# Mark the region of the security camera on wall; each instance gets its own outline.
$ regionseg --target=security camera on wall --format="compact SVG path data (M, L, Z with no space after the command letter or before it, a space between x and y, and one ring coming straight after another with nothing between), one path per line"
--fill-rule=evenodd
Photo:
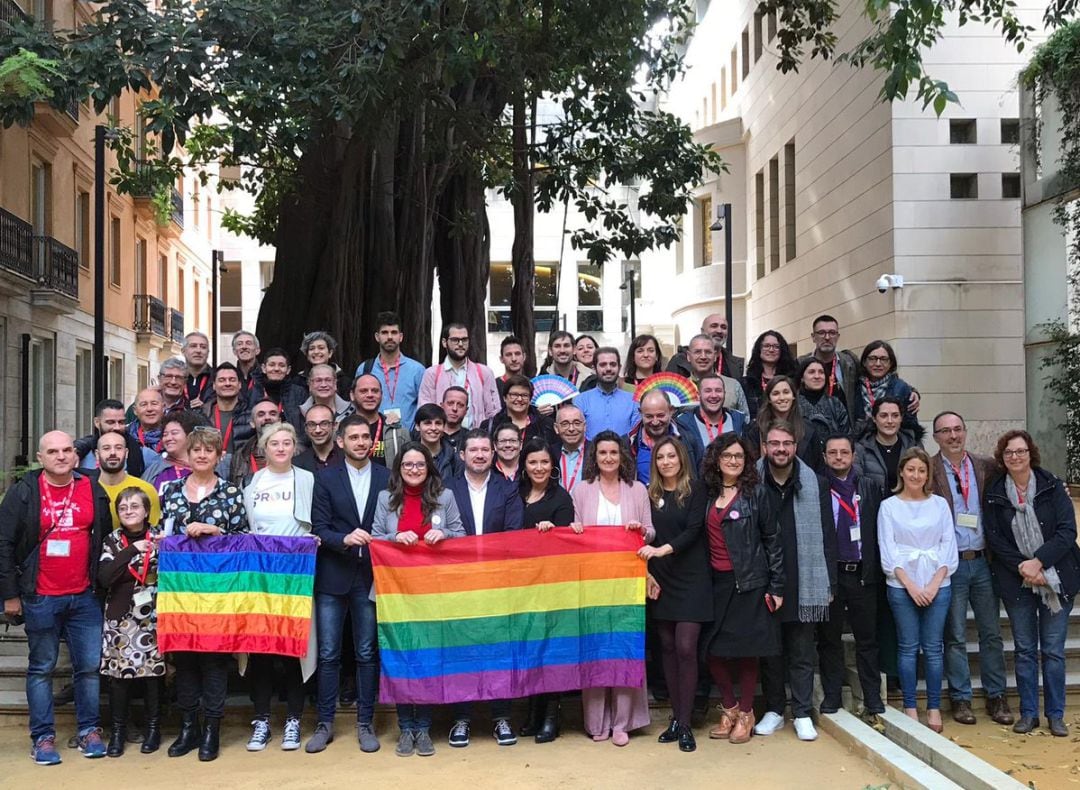
M878 291L883 294L887 292L891 289L895 290L904 288L904 280L902 275L890 274L886 274L878 278L875 284Z

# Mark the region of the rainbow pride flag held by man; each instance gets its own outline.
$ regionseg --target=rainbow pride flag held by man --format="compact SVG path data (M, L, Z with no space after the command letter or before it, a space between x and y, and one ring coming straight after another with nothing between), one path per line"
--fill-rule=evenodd
M157 612L158 645L162 653L171 651L269 653L302 658L308 651L317 543L310 538L245 535L194 538L171 536L160 543Z
M381 663L380 701L384 702L441 704L463 701L510 698L592 687L644 685L644 633L645 563L635 555L642 542L638 534L612 527L587 527L582 535L563 527L541 534L533 530L451 539L431 547L421 542L413 547L379 540L370 544L374 573Z

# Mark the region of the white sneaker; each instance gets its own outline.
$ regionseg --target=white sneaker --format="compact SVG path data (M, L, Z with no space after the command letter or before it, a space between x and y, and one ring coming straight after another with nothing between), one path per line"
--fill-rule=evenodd
M251 752L264 750L271 739L271 730L268 720L259 718L252 721L253 731L246 748Z
M795 731L798 738L803 741L813 741L817 739L818 735L811 718L809 717L796 717L793 722Z
M783 728L785 721L783 715L773 712L767 712L753 729L754 735L765 736L771 735Z
M300 730L300 721L296 718L288 718L285 723L281 748L287 751L297 750L301 747Z

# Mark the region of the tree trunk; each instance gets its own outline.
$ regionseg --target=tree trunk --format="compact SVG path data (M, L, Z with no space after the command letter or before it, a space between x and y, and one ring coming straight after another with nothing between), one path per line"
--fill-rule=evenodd
M512 248L512 263L513 281L511 293L511 323L514 333L521 341L525 355L525 375L534 376L537 369L534 305L535 283L534 252L534 189L529 147L528 111L524 92L520 92L512 99L512 185L510 196L513 209L515 232Z

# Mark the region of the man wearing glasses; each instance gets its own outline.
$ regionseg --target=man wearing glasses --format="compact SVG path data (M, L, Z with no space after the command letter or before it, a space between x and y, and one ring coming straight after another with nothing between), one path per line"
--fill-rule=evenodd
M813 320L811 338L814 345L814 353L799 357L800 366L812 358L821 362L825 368L826 378L826 394L839 398L845 405L849 413L849 424L853 424L854 416L852 412L855 401L855 390L858 380L859 359L850 351L837 349L840 334L837 319L824 313Z
M446 351L446 356L443 362L430 367L426 370L421 384L418 404L439 403L447 389L452 386L462 387L468 395L468 409L462 424L465 429L478 427L486 420L500 411L499 393L495 375L487 366L470 360L468 356L470 339L468 328L459 323L450 323L444 329L441 344Z
M981 499L994 467L993 459L966 452L966 425L961 415L947 410L935 417L932 424L933 436L940 449L932 459L933 493L944 498L953 511L959 562L956 573L951 577L952 597L945 633L945 667L954 720L962 724L976 724L976 718L972 709L972 690L966 642L966 622L969 602L974 615L979 639L979 659L988 715L998 724L1011 725L1014 720L1005 696L1006 683L1005 662L999 624L999 599L992 582L981 510Z
M555 430L559 440L555 446L559 462L559 482L562 487L572 494L573 488L581 479L584 465L586 425L584 414L576 405L567 403L559 406L555 419Z
M334 413L329 407L318 405L310 407L303 426L309 447L294 458L294 465L314 474L328 467L343 462L344 454L334 440Z

